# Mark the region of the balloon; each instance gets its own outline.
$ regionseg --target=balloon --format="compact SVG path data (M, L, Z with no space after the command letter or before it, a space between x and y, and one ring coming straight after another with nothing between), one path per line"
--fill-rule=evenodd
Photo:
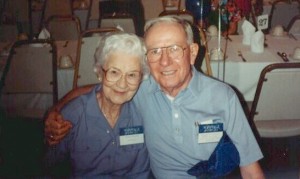
M191 12L196 20L203 20L207 17L210 12L211 8L211 1L209 0L186 0L186 9Z

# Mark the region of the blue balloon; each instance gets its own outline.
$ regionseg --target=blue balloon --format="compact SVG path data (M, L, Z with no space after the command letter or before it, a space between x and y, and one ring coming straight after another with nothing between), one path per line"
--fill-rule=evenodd
M191 12L196 20L203 20L209 15L211 8L211 1L209 0L186 0L186 9Z

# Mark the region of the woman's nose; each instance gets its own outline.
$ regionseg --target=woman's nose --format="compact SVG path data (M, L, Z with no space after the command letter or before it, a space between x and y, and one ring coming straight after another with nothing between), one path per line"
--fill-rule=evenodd
M117 86L121 88L126 88L128 85L128 83L126 79L126 74L123 74L119 80L117 82Z

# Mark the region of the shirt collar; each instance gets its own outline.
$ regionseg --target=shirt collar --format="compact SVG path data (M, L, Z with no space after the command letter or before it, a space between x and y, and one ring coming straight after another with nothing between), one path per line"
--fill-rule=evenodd
M98 101L96 96L97 92L98 92L101 90L102 86L101 84L97 85L96 85L92 91L87 94L86 95L87 100L86 109L87 115L95 117L99 117L101 114L101 109L99 108ZM120 112L120 116L123 118L127 118L130 119L131 115L130 113L129 102L127 102L123 104Z
M203 78L203 74L197 71L195 67L193 65L192 67L192 73L193 75L191 80L188 86L187 85L187 90L190 91L193 96L197 96L198 93L199 95L199 90L202 90L200 89L204 87L201 84L201 79Z
M97 92L99 92L101 90L102 86L99 84L100 85L96 85L91 92L87 93L85 96L87 98L86 103L87 101L86 107L86 111L88 115L93 116L95 117L100 115L100 109L98 105L98 101L96 96Z

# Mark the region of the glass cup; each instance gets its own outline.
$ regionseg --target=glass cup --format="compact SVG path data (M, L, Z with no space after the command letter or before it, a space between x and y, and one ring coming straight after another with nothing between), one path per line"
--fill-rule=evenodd
M73 64L72 59L70 55L62 55L60 58L59 67L62 68L69 68L73 67Z
M210 50L210 59L213 60L223 60L224 58L224 53L222 49L218 50L218 48L214 48Z

